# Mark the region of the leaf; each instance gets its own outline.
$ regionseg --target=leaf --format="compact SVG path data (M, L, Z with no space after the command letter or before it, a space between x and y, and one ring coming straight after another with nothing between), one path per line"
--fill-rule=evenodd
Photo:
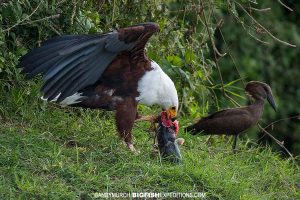
M232 91L225 89L226 92L231 94L242 99L247 99L245 97L238 94Z
M183 66L183 62L181 58L175 55L169 55L168 57L167 55L167 60L174 65L179 66Z
M186 63L189 63L193 61L194 59L195 61L195 54L190 50L188 50L186 51L184 57L185 55L185 59Z

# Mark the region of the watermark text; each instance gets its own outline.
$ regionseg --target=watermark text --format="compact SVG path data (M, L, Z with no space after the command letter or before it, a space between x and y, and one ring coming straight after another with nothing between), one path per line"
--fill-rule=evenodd
M147 198L182 198L205 199L206 197L206 193L204 192L134 192L130 193L122 192L115 192L117 193L111 192L98 192L90 194L92 197L97 199L97 198L101 199L104 198L108 199L110 198L114 199L121 198L119 199L128 198L142 198L140 199Z

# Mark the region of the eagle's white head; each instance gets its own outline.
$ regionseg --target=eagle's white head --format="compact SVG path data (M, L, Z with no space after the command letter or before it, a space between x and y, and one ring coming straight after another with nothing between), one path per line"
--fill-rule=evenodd
M172 118L177 116L178 104L178 98L177 91L173 82L169 77L160 67L156 62L152 61L151 64L152 70L145 73L143 77L139 80L138 85L138 92L141 94L135 99L143 104L148 105L158 104L163 109L167 111L168 115Z

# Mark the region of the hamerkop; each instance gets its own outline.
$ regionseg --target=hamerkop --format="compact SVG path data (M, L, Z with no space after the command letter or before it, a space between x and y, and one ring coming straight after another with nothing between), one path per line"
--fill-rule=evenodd
M272 91L269 85L265 83L257 81L252 81L246 84L245 90L247 94L255 100L249 105L244 107L232 108L219 111L212 114L206 117L202 118L194 124L184 129L194 135L198 134L205 135L222 135L222 134L234 136L233 151L236 152L236 146L238 135L253 126L256 125L261 116L263 112L265 99L267 99L270 104L276 112L276 106L275 102L273 98Z

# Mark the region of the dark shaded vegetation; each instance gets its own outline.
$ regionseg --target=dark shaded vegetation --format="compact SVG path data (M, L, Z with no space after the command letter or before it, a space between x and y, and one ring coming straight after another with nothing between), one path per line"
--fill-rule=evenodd
M221 52L228 52L228 55L220 59L221 70L225 82L229 82L241 78L245 80L259 80L270 84L278 104L278 110L275 114L270 108L266 108L265 114L261 123L263 127L276 120L285 119L273 125L269 126L267 130L277 137L279 140L284 141L287 148L296 155L300 155L300 123L299 119L300 112L299 108L300 102L300 94L299 79L300 75L299 66L300 60L299 56L300 34L300 29L298 25L300 14L299 16L300 5L299 1L294 1L290 0L285 3L295 11L291 12L276 1L258 1L258 5L251 5L257 8L270 8L271 10L264 12L260 12L250 9L249 12L273 34L280 39L294 44L298 47L295 48L284 45L273 39L263 30L257 25L237 6L236 7L240 22L238 22L234 16L220 13L218 17L224 19L224 24L221 29L227 43L225 43L219 30L215 32L219 48ZM252 132L261 142L266 141L273 143L268 137L261 134L257 134L257 130ZM250 34L268 43L264 44L251 37ZM241 82L235 86L244 87ZM219 75L214 74L214 81ZM244 23L245 31L240 23Z

